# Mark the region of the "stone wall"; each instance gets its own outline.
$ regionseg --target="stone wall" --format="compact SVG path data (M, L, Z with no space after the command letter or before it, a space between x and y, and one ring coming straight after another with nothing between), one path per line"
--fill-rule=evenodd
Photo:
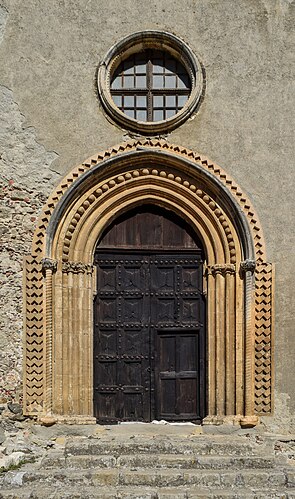
M13 94L8 88L0 86L0 107L1 111L0 120L0 190L1 205L0 209L1 223L0 232L1 236L0 287L1 316L0 327L0 401L18 398L21 392L22 366L22 265L23 255L29 252L33 233L39 212L59 175L49 169L57 154L47 152L44 147L37 142L36 134L33 128L26 125L25 120L13 98Z
M278 420L291 417L295 410L293 317L294 311L294 290L292 272L294 265L294 205L293 201L294 123L294 64L292 48L295 4L293 0L284 0L194 1L142 1L70 1L0 0L0 115L1 233L1 275L0 392L3 399L15 397L21 383L22 283L22 256L29 251L32 235L41 206L59 178L90 155L123 141L129 134L108 121L98 102L95 80L98 63L111 46L130 33L144 29L163 29L183 38L200 57L206 71L206 90L204 100L198 113L168 136L168 140L200 152L219 164L237 181L253 202L264 230L269 260L276 265L276 404Z

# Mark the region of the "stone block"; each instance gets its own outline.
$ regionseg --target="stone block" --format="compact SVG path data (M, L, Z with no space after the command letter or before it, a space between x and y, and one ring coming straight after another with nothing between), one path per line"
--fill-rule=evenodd
M60 436L55 439L55 444L59 446L64 446L66 443L66 437L64 436Z
M271 473L270 472L268 482L271 488L276 487L282 487L286 485L287 479L286 474L283 472L275 471Z
M188 485L198 485L202 487L215 487L219 485L220 485L220 474L218 473L208 471L198 470L197 471L185 472L184 473L184 483Z
M119 484L122 485L137 486L144 485L148 486L167 487L184 485L185 481L182 473L175 470L171 471L170 470L166 470L151 472L146 470L136 471L129 471L127 470L119 473Z
M66 464L66 460L64 456L58 453L59 454L51 454L46 456L42 459L41 464L42 468L50 470L50 469L59 468L65 468Z
M243 477L243 481L245 486L248 487L254 487L258 488L263 487L267 487L269 482L269 477L270 477L269 473L265 472L251 471L241 471L240 475Z
M74 468L79 469L86 468L84 469L93 468L112 468L116 466L116 458L112 456L68 456L65 461L66 467L69 468Z
M96 486L113 486L118 485L118 476L119 478L118 470L109 470L97 471L97 470L93 472L92 477L93 484Z
M192 468L196 466L197 460L194 456L190 455L181 455L177 454L173 455L167 454L138 454L134 455L125 455L118 457L117 465L121 467L142 468L173 468L177 469L188 468Z

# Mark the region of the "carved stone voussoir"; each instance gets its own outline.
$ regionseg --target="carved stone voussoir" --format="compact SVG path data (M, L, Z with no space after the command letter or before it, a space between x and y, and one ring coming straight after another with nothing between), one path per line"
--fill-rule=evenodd
M247 259L245 261L241 262L240 267L240 269L242 273L249 272L254 273L256 266L256 262L255 260Z
M53 272L56 272L57 268L57 261L49 258L43 258L41 264L42 262L42 267L43 271L50 270Z
M217 165L193 151L157 138L136 138L97 154L73 170L59 184L46 203L34 236L32 251L34 255L26 259L26 308L24 413L44 417L48 415L60 422L95 423L93 416L93 381L89 374L92 368L93 320L92 312L94 287L92 256L103 227L109 226L115 213L133 206L140 206L145 198L158 205L166 204L174 212L186 214L192 227L205 227L204 250L210 263L205 272L209 277L206 286L208 306L208 415L207 424L227 424L228 418L245 426L253 426L259 414L270 414L272 401L272 364L271 310L272 300L271 267L265 263L265 247L262 231L253 207L237 184ZM255 296L253 291L251 273L255 271L255 262L250 259L239 265L245 235L239 232L240 225L235 222L235 216L239 216L239 210L244 214L245 230L255 249L253 256L257 262L255 277ZM221 197L233 197L240 209L232 213L226 206L232 206L225 201L223 209L209 194L215 185ZM41 256L54 255L63 274L52 277L50 269L56 270L56 261ZM66 356L51 345L65 345ZM244 285L235 277L240 277L242 272L248 282ZM255 309L255 338L252 333ZM74 184L78 190L73 204ZM77 349L77 340L86 347ZM245 349L245 329L249 339ZM244 255L252 258L252 253L247 250ZM75 362L69 362L68 358L75 358Z
M218 274L225 276L227 274L235 274L236 272L236 268L235 264L214 264L216 265L208 266L207 269L207 274L215 276Z
M92 274L94 266L90 264L85 264L81 262L63 262L62 270L64 273L83 274Z

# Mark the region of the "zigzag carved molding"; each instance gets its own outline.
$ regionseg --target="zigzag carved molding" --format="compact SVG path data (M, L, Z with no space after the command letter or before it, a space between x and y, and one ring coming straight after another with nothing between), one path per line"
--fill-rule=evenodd
M270 414L272 407L272 371L271 367L272 361L272 339L271 335L272 323L272 268L271 264L265 263L257 266L256 271L255 308L255 401L255 412L261 415Z
M89 159L75 169L63 180L50 197L44 208L38 223L33 242L33 256L27 257L25 262L26 276L26 324L25 347L25 396L24 400L26 414L36 414L44 413L45 381L44 361L45 357L45 298L44 294L45 282L42 270L42 259L45 255L45 244L46 230L52 214L56 206L73 182L89 169L111 157L119 155L123 157L126 152L134 151L141 146L166 151L179 157L194 161L213 174L223 183L238 201L243 211L247 217L255 245L257 266L255 274L256 278L255 299L255 350L254 354L255 372L254 401L256 414L269 414L271 410L272 399L271 384L271 354L272 340L271 336L272 318L271 314L272 296L272 272L270 264L265 263L265 247L262 233L258 219L250 203L235 182L219 167L206 158L187 149L176 146L161 140L142 139L130 141L110 149ZM182 185L192 192L196 192L196 187L192 188L185 179L181 179ZM217 206L212 205L212 209L216 214ZM118 184L122 180L119 175ZM207 195L203 191L202 196ZM113 184L107 187L114 187Z
M168 152L197 163L205 169L215 175L229 190L239 203L247 217L250 226L252 230L256 253L256 258L257 262L261 262L265 261L265 245L259 221L257 216L251 204L239 187L230 176L228 176L222 168L212 162L206 157L192 151L186 148L171 144L164 140L149 139L131 140L111 148L103 152L91 157L79 166L73 169L69 175L65 177L50 197L40 217L33 241L32 254L44 254L44 241L46 229L54 209L58 202L75 180L88 170L107 159L119 155L135 150L139 147L143 146Z
M35 415L43 411L44 393L44 336L43 332L44 322L44 303L43 286L42 263L39 257L28 256L25 260L26 282L25 292L26 314L24 355L25 373L25 392L24 403L27 414Z

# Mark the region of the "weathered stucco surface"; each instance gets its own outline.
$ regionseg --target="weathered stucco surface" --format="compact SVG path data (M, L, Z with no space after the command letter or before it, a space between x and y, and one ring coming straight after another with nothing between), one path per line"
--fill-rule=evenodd
M22 265L23 255L30 251L32 237L39 212L56 181L59 175L49 169L51 164L58 154L52 152L47 152L37 139L35 129L27 123L16 102L12 91L4 85L0 85L0 197L1 201L0 210L1 224L0 228L1 248L0 271L0 299L1 305L0 328L0 402L10 398L18 399L21 393L22 375L22 332L23 328L22 311ZM8 13L6 9L0 6L0 43L4 36Z
M1 224L0 230L1 242L0 277L1 282L0 293L1 308L0 329L0 398L13 397L18 397L21 385L22 309L22 263L23 255L29 251L33 232L38 214L58 175L50 171L49 166L56 157L56 153L48 153L43 146L37 142L34 129L25 125L23 116L13 98L13 93L6 87L0 85L0 138L1 204L0 208Z
M127 133L108 121L98 102L95 80L98 63L112 45L128 34L145 29L163 29L183 38L200 57L206 72L206 90L203 103L195 116L168 136L168 140L201 152L222 166L248 194L258 212L265 235L269 260L276 265L276 359L275 378L278 418L291 417L295 410L294 321L294 291L293 280L295 232L293 228L294 210L293 196L294 140L294 43L295 1L286 0L192 1L116 1L40 0L1 0L0 6L1 127L0 132L1 176L3 188L1 239L2 243L1 274L2 331L0 335L2 391L13 390L20 383L21 293L21 276L22 254L28 252L37 216L45 199L60 176L92 154L122 141Z

